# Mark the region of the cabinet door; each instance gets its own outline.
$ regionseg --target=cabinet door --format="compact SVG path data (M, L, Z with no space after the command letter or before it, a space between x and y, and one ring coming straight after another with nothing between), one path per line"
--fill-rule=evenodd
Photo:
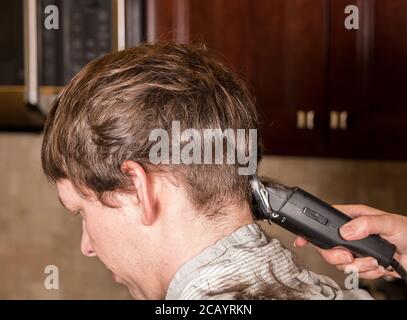
M243 77L256 99L257 105L262 117L262 127L265 149L268 154L313 155L322 155L323 149L324 114L326 74L327 32L327 2L323 0L211 0L203 1L171 0L162 4L155 2L156 21L155 38L191 41L197 43L203 42L218 55L220 59ZM305 127L300 129L297 125ZM171 2L173 7L168 7Z
M363 158L407 159L407 104L406 85L407 63L407 20L405 16L407 9L407 1L403 0L382 1L366 0L357 2L360 12L360 30L347 30L344 26L344 8L355 1L336 0L331 2L331 18L329 81L329 100L328 107L333 113L333 127L329 135L329 155ZM346 122L346 114L341 114L344 126L338 125L341 112L347 112L348 118Z

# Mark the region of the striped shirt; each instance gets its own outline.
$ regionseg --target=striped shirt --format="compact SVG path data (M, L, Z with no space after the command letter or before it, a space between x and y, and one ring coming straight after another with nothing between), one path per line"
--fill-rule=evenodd
M185 263L177 272L171 282L167 291L166 299L171 300L220 299L235 299L236 292L231 292L220 294L213 293L224 288L230 288L240 283L244 283L249 291L254 293L260 289L264 281L270 284L283 285L294 290L305 284L307 289L302 297L306 299L373 299L366 291L358 289L350 290L341 290L337 284L328 277L319 275L305 269L301 269L294 263L292 253L283 247L277 239L268 239L257 224L253 223L240 228L231 234L226 236Z

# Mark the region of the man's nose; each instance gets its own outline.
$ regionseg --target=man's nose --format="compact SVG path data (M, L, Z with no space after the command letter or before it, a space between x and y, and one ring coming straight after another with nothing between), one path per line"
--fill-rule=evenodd
M82 231L81 248L81 252L87 257L92 257L96 256L96 254L93 248L91 243L90 238L86 229L86 226L84 222L82 224Z

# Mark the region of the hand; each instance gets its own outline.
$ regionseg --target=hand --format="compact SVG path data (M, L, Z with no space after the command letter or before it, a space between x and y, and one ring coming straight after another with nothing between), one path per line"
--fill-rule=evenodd
M396 258L405 269L407 269L407 217L389 213L376 209L361 205L343 205L335 207L354 219L340 228L340 235L346 240L359 240L376 233L397 247ZM390 275L395 277L399 277L398 273L389 271L377 264L377 260L371 257L361 258L354 258L350 252L343 249L336 248L325 250L317 248L322 257L330 264L335 265L339 270L343 270L348 266L355 266L359 271L359 277L366 279L376 279L385 275ZM293 245L297 247L303 247L309 242L298 236Z

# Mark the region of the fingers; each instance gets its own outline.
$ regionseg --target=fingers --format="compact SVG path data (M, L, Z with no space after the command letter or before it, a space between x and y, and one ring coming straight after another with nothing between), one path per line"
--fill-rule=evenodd
M379 265L376 259L369 257L365 258L357 258L350 264L337 265L337 269L343 271L347 272L352 271L357 272L360 278L365 279L371 280L380 278L384 276L388 276L397 277L397 273L386 270L383 266Z
M391 277L400 279L401 278L399 274L393 271L389 271L384 268L385 267L380 266L379 267L373 270L363 272L359 272L358 274L361 279L372 280L374 280L385 276L389 276Z
M394 271L390 271L386 270L385 275L386 276L390 276L396 278L401 279L401 277L398 273Z
M399 224L398 220L392 215L382 211L362 205L343 205L335 207L349 216L353 219L340 228L340 233L343 238L350 241L363 239L374 234L379 234L385 238L394 236ZM353 267L362 279L376 279L385 276L398 276L397 273L386 270L384 267L378 265L377 260L371 257L367 258L354 258L350 252L340 248L336 248L328 250L324 250L316 248L325 261L343 271L348 267ZM297 237L294 242L294 246L299 247L303 247L309 243L301 237Z
M384 276L389 276L393 277L400 278L400 277L396 272L387 270L383 267L379 265L376 259L371 257L361 258L354 258L352 254L345 250L338 248L328 250L324 250L317 247L315 247L325 261L330 264L336 266L340 270L345 271L350 270L347 268L352 268L358 273L360 278L363 279L372 280L380 278ZM302 247L307 245L308 241L300 237L297 237L294 242L294 247Z
M364 273L372 271L377 271L378 268L381 273L382 276L385 272L383 267L379 266L378 262L375 258L369 257L366 258L360 258L354 259L352 263L350 264L345 264L337 265L337 269L344 271L348 268L353 268L359 273Z
M307 245L308 243L309 242L301 237L297 237L294 242L294 247L303 247Z
M382 236L389 236L393 234L395 227L394 225L395 223L394 219L388 215L368 215L355 218L340 228L340 233L343 238L347 240L357 240L365 238L373 234L379 234Z
M317 250L326 262L333 265L339 265L348 264L352 263L354 259L351 253L345 250L341 249L334 249L324 250L317 247L316 246Z
M353 255L349 252L345 250L341 249L336 249L338 248L326 250L315 247L320 254L327 263L335 265L349 264L354 260ZM307 245L308 243L309 242L301 237L297 237L294 242L294 246L297 247L303 247Z
M374 270L365 272L359 273L359 277L363 279L372 280L380 278L386 275L386 270L383 268L385 267L380 266L380 267Z

